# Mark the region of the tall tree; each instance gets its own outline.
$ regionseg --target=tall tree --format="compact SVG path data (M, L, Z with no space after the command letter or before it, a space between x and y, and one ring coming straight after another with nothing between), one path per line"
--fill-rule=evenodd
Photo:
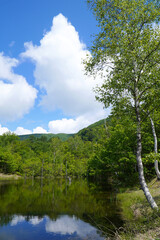
M160 85L159 77L160 73L159 63L160 59L160 29L159 25L160 17L160 0L100 0L87 0L88 4L96 17L100 31L96 36L91 49L92 56L87 59L86 66L86 71L93 74L99 70L101 70L104 78L104 83L97 90L97 99L105 104L106 108L110 105L115 106L123 99L130 103L135 112L137 127L137 145L136 156L139 174L140 183L146 197L152 208L158 208L148 189L144 176L142 160L141 156L142 152L141 127L141 120L142 106L147 110L148 104L147 97L151 92L154 96L159 93Z
M157 136L155 126L153 119L150 114L148 114L150 119L152 131L153 136L154 140L154 151L157 156L158 151ZM160 172L158 166L158 161L157 158L154 162L155 170L157 177L158 180L160 180Z

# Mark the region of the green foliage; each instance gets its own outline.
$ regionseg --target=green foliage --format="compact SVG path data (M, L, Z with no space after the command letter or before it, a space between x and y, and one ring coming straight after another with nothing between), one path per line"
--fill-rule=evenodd
M137 181L138 176L137 170L137 166L135 154L136 137L135 136L136 126L133 119L130 114L126 114L125 109L121 108L121 111L116 111L113 109L112 113L106 120L105 125L103 120L90 126L71 137L67 141L62 141L59 137L54 137L49 139L43 134L39 139L32 135L28 139L19 141L18 137L9 133L0 136L0 172L12 174L18 172L23 176L32 177L45 177L88 177L105 178L110 177L117 186L117 184L134 185ZM144 119L142 132L144 137L142 140L143 142L143 161L145 174L148 180L154 176L154 159L160 160L159 154L155 155L153 152L154 143L150 123L148 119ZM160 133L160 125L157 124L157 132ZM90 140L88 132L93 136ZM158 112L154 119L158 118Z
M150 154L145 154L143 158L144 167L144 171L146 175L148 180L152 179L155 173L154 163L156 159L159 163L160 161L160 153L156 154L153 152L148 153Z
M159 107L159 95L160 83L159 78L160 70L159 66L160 56L160 30L159 25L160 17L159 13L160 9L160 1L155 1L139 0L135 1L123 0L125 1L115 0L89 0L87 1L97 20L100 31L95 37L95 39L91 48L91 57L89 57L85 63L86 71L88 73L94 74L101 70L103 79L104 79L103 84L96 89L97 100L102 102L107 107L111 105L118 109L119 106L127 109L134 118L136 114L135 122L141 122L141 115L143 111L151 111L155 108Z
M62 141L66 141L69 137L73 136L75 134L63 134L65 133L54 134L48 133L50 134L33 134L21 135L19 136L20 140L26 140L33 137L38 138L42 138L40 137L45 136L47 139L48 140L54 137L57 138L57 137L61 139Z
M160 100L160 80L159 82L160 69L159 65L160 59L160 1L136 0L87 0L87 1L97 20L100 31L96 36L91 49L91 53L85 63L86 72L93 75L98 72L103 78L103 84L95 90L97 100L103 103L105 107L112 106L118 115L122 113L118 109L122 109L124 116L119 120L126 119L126 113L129 113L131 122L137 125L136 130L128 125L130 131L121 123L115 125L111 131L109 140L107 144L107 151L105 155L110 157L113 163L111 165L120 180L130 180L130 177L135 175L133 168L136 172L134 154L136 155L138 169L139 171L139 180L146 197L153 208L158 208L155 202L151 201L152 197L149 192L146 194L146 185L143 170L142 155L153 151L149 146L149 141L151 146L152 141L146 130L143 127L143 132L147 139L143 138L144 148L142 154L142 122L142 118L145 111L145 118L154 108L158 109ZM137 135L137 148L134 152L135 139ZM130 176L126 178L126 173ZM132 143L131 135L133 139Z
M86 128L83 129L78 132L77 135L81 137L82 140L87 141L95 142L99 140L101 137L102 134L103 136L104 131L103 130L104 130L105 122L107 120L103 119L99 121L93 124L92 124ZM107 121L109 119L108 117ZM101 132L100 134L100 130L101 131ZM102 129L102 132L101 130Z
M112 120L110 120L110 124L107 128L107 133L105 134L105 138L101 139L98 144L94 144L94 152L90 158L89 165L89 174L92 175L100 176L100 175L104 177L108 176L112 176L113 179L116 184L121 183L130 185L135 183L138 177L137 172L135 152L135 145L136 141L135 134L135 125L133 121L127 116L119 117L118 119L112 115Z
M41 135L38 139L32 134L28 139L19 141L18 137L9 133L4 135L0 136L0 172L5 173L14 173L18 172L24 176L33 177L55 177L59 176L68 177L79 177L86 176L87 172L87 164L89 156L92 151L92 147L90 142L83 142L80 136L76 135L77 136L71 137L67 141L62 141L59 137L55 137L49 138L45 135Z

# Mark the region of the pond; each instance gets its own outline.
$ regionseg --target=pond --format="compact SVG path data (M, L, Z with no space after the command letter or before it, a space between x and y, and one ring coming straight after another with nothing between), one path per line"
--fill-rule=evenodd
M98 185L93 183L89 183L85 180L79 179L71 182L65 179L49 180L34 180L4 181L0 181L0 240L82 240L103 240L113 231L115 226L119 227L122 225L122 221L120 217L119 205L116 199L116 195L109 186L105 189Z

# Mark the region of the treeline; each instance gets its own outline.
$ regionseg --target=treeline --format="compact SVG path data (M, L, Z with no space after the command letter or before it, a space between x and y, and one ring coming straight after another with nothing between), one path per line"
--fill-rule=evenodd
M116 184L122 184L132 185L138 182L138 173L136 159L136 125L130 114L124 114L118 115L113 112L105 121L103 120L89 127L82 130L78 133L64 141L61 140L57 137L53 137L49 139L44 135L39 138L31 135L27 140L20 140L19 137L14 134L8 133L0 136L0 171L6 173L19 174L23 176L43 177L83 177L106 178L109 176ZM152 133L151 125L149 119L144 119L142 131L143 140L143 161L145 173L148 180L155 176L154 164L155 156L158 161L159 154L154 155L154 139ZM160 115L157 112L154 116L157 133L160 132L160 128L158 120Z
M18 136L8 133L0 136L0 171L4 173L14 173L28 176L32 176L36 177L41 176L55 176L53 177L62 176L87 176L87 161L93 150L91 142L83 142L79 136L72 137L65 141L64 142L59 139L54 137L48 140L46 136L43 136L39 138L33 137L35 136L30 136L29 139L20 141Z
M125 109L118 109L114 108L105 129L106 131L106 137L105 141L98 145L94 156L90 159L89 163L90 171L95 175L105 175L110 174L117 185L118 184L133 185L139 183L138 169L137 165L136 154L137 141L136 134L137 126L132 112ZM142 158L145 176L147 181L151 180L154 177L156 177L155 167L154 166L155 160L160 160L160 153L155 153L154 144L154 138L151 125L150 118L144 113L142 116L142 123L141 127L142 135ZM157 136L158 144L159 146L159 140L160 126L159 121L160 117L160 113L156 111L150 115L154 123Z

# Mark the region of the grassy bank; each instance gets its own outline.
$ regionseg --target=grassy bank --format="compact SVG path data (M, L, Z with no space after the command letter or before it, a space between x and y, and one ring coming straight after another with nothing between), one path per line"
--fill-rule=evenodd
M160 211L158 212L153 211L150 207L144 195L142 190L133 190L135 191L130 191L123 193L118 194L118 199L121 203L122 215L123 220L124 218L125 224L123 228L118 230L118 235L117 239L126 240L160 240ZM160 209L160 181L156 181L156 179L155 179L148 185L150 190L150 191L156 202Z
M0 173L0 180L17 180L21 178L21 176L14 174L6 174Z

